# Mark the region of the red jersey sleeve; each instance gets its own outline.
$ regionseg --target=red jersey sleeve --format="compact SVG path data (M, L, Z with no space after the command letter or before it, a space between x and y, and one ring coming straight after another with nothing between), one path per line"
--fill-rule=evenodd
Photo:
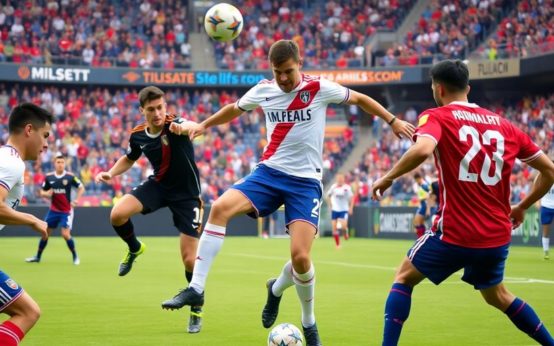
M519 147L519 151L516 157L523 162L527 162L531 161L539 156L542 152L540 148L532 141L528 135L518 128L514 127L515 129L518 143L520 143Z
M418 118L418 126L413 137L414 143L417 139L417 137L421 137L423 136L432 138L437 145L440 140L442 135L442 131L438 114L437 114L428 110L420 114Z

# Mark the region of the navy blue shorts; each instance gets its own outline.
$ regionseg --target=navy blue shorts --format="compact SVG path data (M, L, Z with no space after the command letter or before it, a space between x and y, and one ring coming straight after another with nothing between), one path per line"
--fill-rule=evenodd
M426 213L427 207L426 201L421 201L420 204L419 208L417 210L416 214L417 214L421 215L425 217Z
M540 219L541 225L549 225L552 223L554 216L554 209L549 208L541 206L540 211Z
M331 216L332 220L342 219L347 220L348 220L348 211L332 211Z
M0 311L4 310L8 306L20 296L24 291L22 287L20 286L4 272L0 270Z
M462 280L472 285L476 289L483 289L494 286L502 282L504 273L505 263L509 250L509 244L500 247L479 249L462 247L444 242L440 238L440 232L436 233L428 232L417 241L408 252L407 256L415 267L431 281L437 285L459 270L463 268L464 272Z
M296 177L271 168L264 165L259 165L252 173L243 180L236 183L231 187L242 193L251 203L256 212L248 214L252 217L266 216L272 213L284 204L285 206L285 222L287 226L293 222L299 220L305 221L313 225L317 230L319 226L319 214L321 202L322 190L321 182L315 179Z
M54 229L58 227L70 229L72 228L73 216L73 209L70 213L60 212L49 210L45 218L45 222L48 224L48 228Z

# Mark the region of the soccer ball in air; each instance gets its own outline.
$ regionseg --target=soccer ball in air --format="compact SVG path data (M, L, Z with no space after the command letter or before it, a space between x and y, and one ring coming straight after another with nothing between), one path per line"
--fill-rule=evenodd
M204 24L208 36L217 41L224 42L230 41L238 37L243 27L243 18L239 10L234 6L224 3L219 3L210 8L205 15Z
M268 346L303 346L303 337L299 329L295 326L289 323L284 323L278 325L271 330L268 337Z

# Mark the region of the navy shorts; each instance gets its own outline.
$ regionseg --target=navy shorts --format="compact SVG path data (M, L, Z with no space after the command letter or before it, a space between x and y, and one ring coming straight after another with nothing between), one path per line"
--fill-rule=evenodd
M143 207L142 214L148 214L154 212L159 209L165 207L169 208L173 216L174 226L182 233L189 236L199 238L203 212L203 205L200 198L183 198L173 191L165 191L163 187L153 179L147 179L129 193L134 196L142 203Z
M48 228L54 229L58 227L70 229L72 228L73 216L73 208L70 213L60 212L49 210L45 218L45 222L48 224Z
M425 217L426 213L427 207L426 201L421 201L416 213Z
M540 219L541 225L550 225L552 222L554 218L554 209L549 208L541 206L540 211Z
M285 222L287 226L295 221L300 220L305 221L313 225L317 230L319 226L319 214L321 203L322 189L321 182L315 179L296 177L260 164L252 173L243 180L236 183L231 187L242 193L251 203L256 212L248 214L252 217L266 216L272 213L284 204L285 206Z
M331 216L332 220L342 219L347 220L348 220L348 211L332 211Z
M472 285L476 289L483 289L494 286L502 282L504 273L505 263L509 250L509 243L503 246L492 248L468 248L446 243L440 239L441 232L434 233L428 232L417 241L408 252L407 256L415 267L431 281L437 285L459 270L463 268L464 272L462 280Z
M24 291L22 287L20 286L4 272L0 270L0 311L4 310L8 306L18 298Z

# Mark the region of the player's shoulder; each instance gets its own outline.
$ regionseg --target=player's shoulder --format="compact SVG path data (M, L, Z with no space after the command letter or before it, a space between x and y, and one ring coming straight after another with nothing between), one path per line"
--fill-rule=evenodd
M45 178L50 178L55 177L55 171L50 171L52 172L48 172L45 174Z
M132 129L130 134L132 135L137 134L142 132L146 129L147 125L147 123L145 122L136 126Z
M23 162L16 149L10 146L6 145L4 146L0 146L0 157L2 158L2 162Z

